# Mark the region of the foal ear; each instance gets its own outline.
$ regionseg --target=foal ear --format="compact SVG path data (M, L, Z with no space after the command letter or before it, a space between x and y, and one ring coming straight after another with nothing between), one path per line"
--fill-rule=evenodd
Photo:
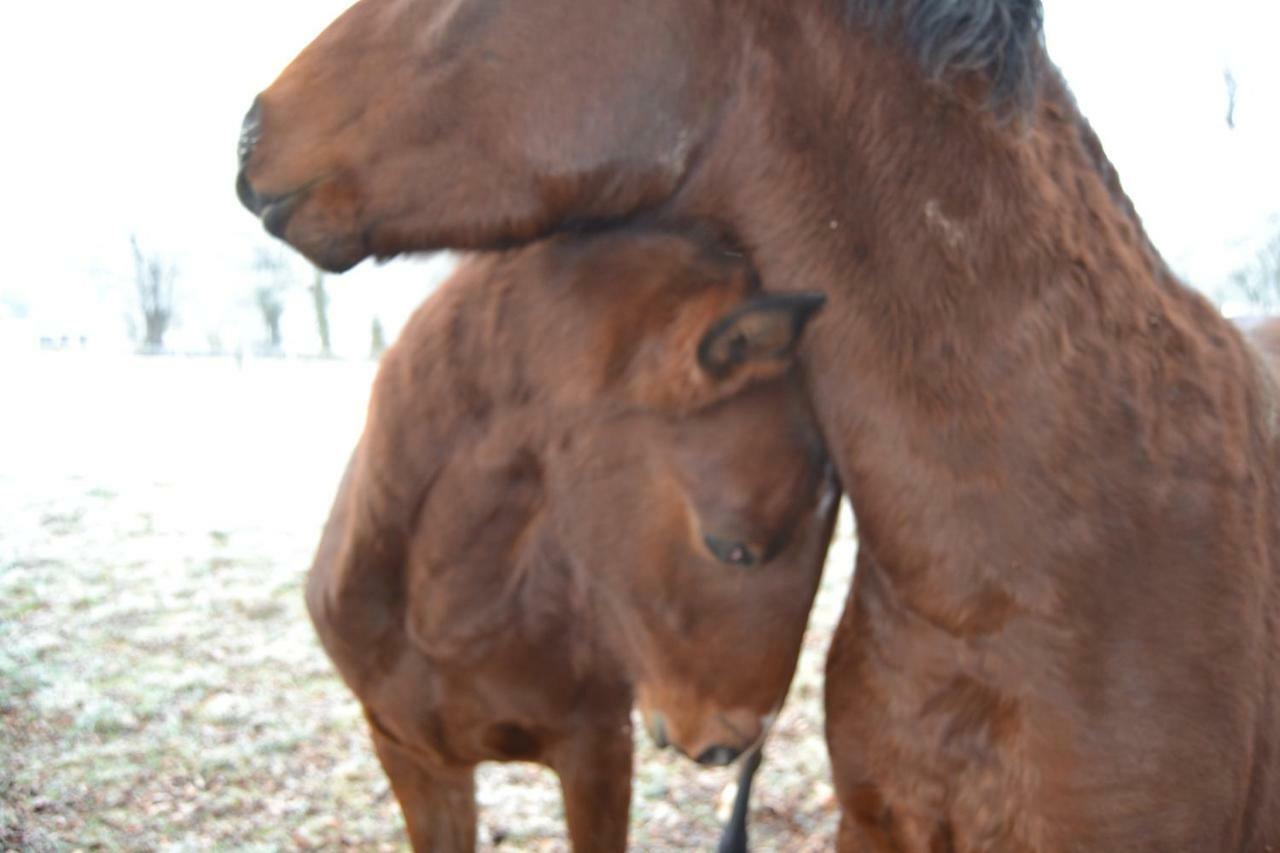
M744 366L774 364L784 367L793 358L796 346L805 327L826 302L826 296L818 293L799 293L795 294L764 294L753 297L714 322L702 337L697 350L698 365L715 380L728 379Z

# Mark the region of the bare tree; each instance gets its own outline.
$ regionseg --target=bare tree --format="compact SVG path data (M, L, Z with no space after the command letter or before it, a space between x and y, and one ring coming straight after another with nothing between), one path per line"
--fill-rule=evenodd
M282 293L279 289L268 286L260 286L255 291L255 300L267 332L267 345L271 352L280 352L282 345L282 338L280 323L284 308Z
M135 270L135 281L140 309L144 323L142 351L152 353L163 351L164 337L174 320L174 298L177 269L174 263L165 261L161 256L144 254L135 235L130 238Z
M324 274L317 266L314 270L314 278L311 290L316 316L317 328L321 349L320 353L322 357L332 357L332 351L328 314L328 296L324 287Z
M1237 99L1237 94L1238 84L1231 69L1228 67L1224 69L1224 80L1227 92L1227 100L1226 121L1228 128L1235 129L1235 114Z
M253 267L263 276L263 280L256 286L254 293L255 303L258 309L266 331L268 348L273 352L279 352L282 346L281 320L285 306L284 299L285 293L292 285L292 271L283 250L258 248Z
M1232 274L1229 281L1227 296L1240 298L1262 313L1274 313L1280 310L1280 232L1277 232L1261 247L1250 264Z

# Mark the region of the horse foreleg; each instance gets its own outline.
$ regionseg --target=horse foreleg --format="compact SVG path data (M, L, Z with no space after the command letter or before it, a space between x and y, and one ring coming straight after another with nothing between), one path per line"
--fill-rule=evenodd
M626 850L629 816L633 745L628 728L618 727L606 731L584 732L575 736L561 746L549 763L559 776L564 802L569 836L575 853L622 853Z
M763 743L756 746L745 758L741 768L736 795L731 815L724 829L716 853L748 853L748 833L747 828L752 784L762 760Z
M435 765L424 758L415 756L373 726L371 732L376 752L403 813L411 846L416 853L473 853L476 846L477 822L473 767L452 768Z

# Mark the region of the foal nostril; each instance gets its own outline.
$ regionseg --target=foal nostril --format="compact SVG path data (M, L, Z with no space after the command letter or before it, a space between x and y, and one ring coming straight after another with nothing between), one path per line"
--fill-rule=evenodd
M741 755L741 750L723 745L717 745L705 749L696 759L697 763L706 766L726 766L734 762Z
M243 168L251 155L260 137L262 128L261 119L261 104L260 97L255 99L243 120L237 150L239 164Z

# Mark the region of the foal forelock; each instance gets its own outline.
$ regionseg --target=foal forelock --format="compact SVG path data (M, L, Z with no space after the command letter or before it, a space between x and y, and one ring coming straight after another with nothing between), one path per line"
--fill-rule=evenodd
M1043 10L1041 0L842 0L849 23L860 23L901 38L930 79L945 81L957 73L977 72L985 75L991 82L990 103L999 112L1028 108L1032 102L1041 62Z

